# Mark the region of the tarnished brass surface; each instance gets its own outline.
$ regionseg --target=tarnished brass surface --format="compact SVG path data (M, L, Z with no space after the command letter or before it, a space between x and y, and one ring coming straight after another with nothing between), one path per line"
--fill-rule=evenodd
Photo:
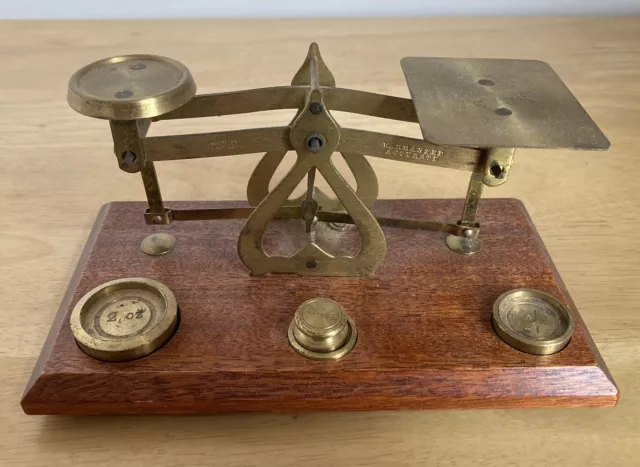
M109 118L118 165L125 172L141 174L149 206L144 215L147 224L165 225L175 221L229 219L248 219L238 238L238 253L252 274L287 273L315 276L372 276L386 254L386 243L381 226L442 231L449 234L446 243L455 253L472 254L482 247L477 211L484 187L497 187L508 181L516 147L568 147L580 149L606 149L608 141L552 69L543 62L528 60L405 58L402 62L412 99L335 87L335 79L322 57L317 44L313 43L290 85L193 96L196 89L188 69L178 62L155 56L123 56L96 62L79 70L70 81L69 102L76 110L94 117ZM456 223L377 217L372 213L378 194L378 179L365 156L471 172L463 211ZM156 162L237 155L264 153L248 181L247 198L253 208L175 211L164 205L155 166ZM149 137L147 133L152 121L218 116L279 109L296 109L292 122L273 127ZM270 221L285 218L302 218L308 235L308 243L291 256L268 255L261 242ZM330 112L343 111L420 124L426 140L341 127ZM315 243L317 222L327 222L339 229L354 225L361 237L361 249L352 256L333 256ZM286 175L270 189L273 178L288 151L296 151L297 159ZM343 156L356 181L352 188L333 164L336 152ZM323 193L315 184L320 174L328 183L333 193ZM305 194L290 198L297 185L306 184Z
M390 135L355 129L341 128L341 139L338 149L347 152L354 152L358 151L367 155L404 162L465 170L474 170L482 154L480 150L469 148L453 148L437 146L425 141L396 135Z
M524 352L539 355L547 355L561 351L568 343L574 331L571 315L565 306L552 295L538 290L522 288L509 291L502 294L495 302L493 308L492 320L495 331L506 343L515 348Z
M198 95L179 108L166 114L155 117L153 121L232 115L262 111L288 109L300 109L304 104L308 90L308 86L302 85L292 85ZM410 99L356 90L325 86L318 86L323 95L326 105L333 110L410 122L418 122L413 104Z
M249 180L247 188L247 197L250 204L256 206L269 194L269 186L275 172L286 154L286 151L270 151L265 154L254 170ZM358 152L348 154L342 153L356 181L356 195L370 209L377 198L378 190L378 184L376 176L371 166L362 154ZM325 96L335 88L335 80L332 74L322 59L318 46L314 43L310 47L306 58L303 64L292 80L292 86L311 85L311 61L314 60L315 71L314 86L322 89L322 94ZM297 103L298 112L291 123L292 124L298 119L301 112L307 111L317 113L324 111L321 104L317 102L310 104L311 108L305 109L303 105L307 102L306 95ZM338 199L329 198L328 202L320 203L320 200L305 201L309 206L317 201L319 207L325 210L345 210ZM297 205L304 202L302 198L298 200L288 200L286 204ZM310 171L309 179L311 179L311 173L315 174L315 168ZM308 187L308 196L310 191L314 187Z
M480 230L477 226L463 226L459 224L451 224L419 219L412 219L375 216L376 222L381 226L418 230L440 231L457 236L476 236ZM247 207L245 208L223 208L176 210L171 210L172 218L177 221L191 221L237 219L246 219L254 212L254 208ZM331 211L318 210L316 214L317 220L321 222L355 225L353 218L347 213ZM302 217L300 206L282 206L273 218L277 219L293 219ZM321 201L323 196L318 197Z
M482 195L484 185L483 184L483 172L477 170L472 173L469 182L462 215L459 224L467 226L477 226L476 216L480 199Z
M269 186L277 168L287 153L274 151L265 154L252 173L247 186L247 199L251 205L256 206L269 194ZM356 183L356 194L369 209L377 199L378 191L378 181L372 167L362 154L341 154L354 176ZM316 187L316 196L319 196L318 203L322 210L333 211L345 210L340 201L325 194ZM302 199L294 199L286 201L286 205L299 205Z
M309 64L310 88L304 108L311 109L312 104L318 105L318 112L306 111L300 112L290 126L290 141L299 158L289 172L252 213L240 234L238 249L240 257L254 276L273 272L295 273L303 275L338 276L371 276L384 257L386 250L386 241L379 225L371 213L336 169L330 159L340 140L340 128L326 109L319 86L318 62L316 57L311 57ZM262 239L268 223L273 219L302 179L315 170L320 172L352 218L362 238L361 250L354 256L332 256L311 240L308 245L289 257L266 254L262 246ZM314 139L318 140L316 146L310 144ZM314 51L313 44L310 53Z
M452 234L446 237L446 243L449 248L453 251L460 254L469 255L473 254L482 249L482 239L475 237L471 237L457 236Z
M78 70L69 80L68 99L69 105L75 110L87 116L115 120L133 120L154 117L171 111L186 103L195 95L196 85L187 67L181 63L169 58L152 55L123 55L97 61Z
M164 161L249 154L267 151L287 151L293 149L289 140L289 127L274 127L272 128L265 128L185 135L177 135L150 137L144 139L145 149L149 159L153 161Z
M154 233L144 238L141 243L141 249L147 254L151 256L161 256L169 252L174 248L176 241L175 237L173 235L166 233Z
M146 134L147 128L141 128L137 121L119 121L111 120L110 125L114 141L114 151L121 169L129 173L140 172L149 207L144 216L149 224L167 224L171 222L170 210L165 209L156 172L153 161L149 160L143 142L141 130Z
M288 333L289 342L296 351L306 357L314 359L338 359L344 356L354 348L357 342L357 331L355 325L340 305L332 300L324 298L313 298L299 306L290 325Z
M267 149L271 164L276 164L273 173L288 150L294 149L289 138L291 126L228 131L208 133L150 137L143 139L149 161L164 161L227 156L257 153ZM340 141L335 149L344 154L361 154L404 162L465 170L472 170L482 155L480 150L469 148L440 147L418 139L340 127Z
M485 185L493 187L502 185L507 181L513 162L515 148L491 148L488 152L482 181Z
M285 152L269 152L264 155L252 173L247 188L247 197L250 204L256 207L269 193L269 186L275 172L285 155ZM356 193L365 206L371 208L377 199L378 191L378 181L373 169L365 157L360 154L342 154L356 181ZM338 199L330 197L315 186L315 194L320 208L329 211L344 211L344 208ZM284 205L298 206L302 201L303 196L296 199L288 199Z
M331 72L325 63L322 57L317 43L311 43L305 60L294 77L291 82L292 85L300 85L314 87L316 88L322 86L335 87L335 80Z
M82 297L73 309L70 320L71 330L80 348L89 355L97 359L107 361L128 361L148 355L164 345L172 336L176 328L178 320L177 302L171 290L161 283L152 279L132 277L111 281L95 288Z
M420 123L424 138L432 143L468 147L510 147L597 149L607 149L610 143L563 82L547 63L534 60L438 58L407 57L402 59L401 63Z

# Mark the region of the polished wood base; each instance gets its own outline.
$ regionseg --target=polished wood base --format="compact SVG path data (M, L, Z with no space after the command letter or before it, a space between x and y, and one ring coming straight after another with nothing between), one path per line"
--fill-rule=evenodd
M237 254L236 243L243 220L176 222L168 226L146 226L143 219L144 202L111 203L102 209L24 395L21 406L27 414L154 414L327 411L401 409L614 406L619 393L521 202L511 199L483 199L479 212L485 248L471 256L458 255L445 246L445 233L384 228L388 244L387 256L374 278L336 278L277 275L251 277ZM83 294L105 281L128 276L143 276L161 281L175 292L181 314L180 328L169 343L148 357L125 363L105 363L86 356L76 345L69 327L70 310ZM490 319L494 300L506 290L523 287L537 288L555 295L573 311L577 331L566 349L554 355L541 357L523 353L509 347L493 331ZM355 322L359 335L355 350L339 361L314 361L298 355L289 345L286 331L298 305L312 297L328 297L340 303ZM379 200L374 210L377 215L453 221L461 214L463 200ZM144 236L157 231L171 232L178 239L174 250L162 257L147 257L139 247ZM264 241L269 248L292 249L298 240L286 238L283 228L297 221L275 221L276 233ZM332 231L324 223L319 241L345 240L340 243L352 247L355 231ZM231 207L244 204L226 202L166 203L173 208Z

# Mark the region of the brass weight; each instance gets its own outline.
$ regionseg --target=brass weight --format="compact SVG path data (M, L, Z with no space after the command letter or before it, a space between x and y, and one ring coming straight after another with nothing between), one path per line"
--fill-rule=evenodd
M492 321L495 330L502 340L517 350L536 355L547 355L559 352L568 344L574 330L572 318L567 308L556 298L552 295L538 290L522 288L503 293L496 301L493 308Z
M80 348L87 354L97 359L107 361L127 361L146 356L157 350L169 341L176 329L178 321L178 311L176 299L170 289L160 282L151 279L134 277L110 281L91 290L80 299L73 309L70 320L71 330Z
M299 306L289 327L288 336L291 346L299 353L308 358L324 360L342 358L355 347L357 340L357 331L354 323L341 306L335 301L324 298L312 298Z

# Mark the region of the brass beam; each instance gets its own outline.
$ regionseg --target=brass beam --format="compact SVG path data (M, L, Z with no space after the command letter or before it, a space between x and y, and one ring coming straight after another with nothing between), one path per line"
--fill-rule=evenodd
M153 121L233 115L263 111L290 109L301 109L304 105L306 96L309 91L309 85L291 85L209 94L203 94L195 96L188 102L175 110L163 115L155 117ZM328 109L389 119L418 123L413 102L409 99L363 91L327 86L318 86Z
M196 134L163 136L144 138L143 141L148 160L155 161L163 161L212 157L217 157L275 151L285 151L293 149L288 135L290 131L288 127L274 127L272 128L264 128Z
M341 139L337 150L344 152L353 152L371 156L404 162L472 171L478 164L482 155L481 151L474 149L437 146L423 140L356 129L341 128Z

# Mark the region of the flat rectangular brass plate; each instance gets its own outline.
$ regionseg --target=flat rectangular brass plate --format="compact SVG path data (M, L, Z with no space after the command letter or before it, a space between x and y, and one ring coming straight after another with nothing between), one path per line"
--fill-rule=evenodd
M236 252L237 238L245 220L176 222L166 226L149 226L143 222L144 202L109 203L101 212L21 403L29 414L144 414L250 412L281 412L357 410L585 406L614 406L619 393L521 203L511 199L486 199L480 205L479 217L483 225L484 249L469 257L454 253L445 246L445 233L384 227L389 252L374 277L302 277L283 273L251 277ZM113 363L102 362L85 355L75 343L69 325L70 310L85 293L106 281L129 276L147 277L162 282L174 292L181 313L179 330L164 347L137 361ZM540 357L516 351L500 339L491 327L492 304L504 291L527 286L551 293L570 308L576 328L568 347L556 354ZM355 323L359 338L353 351L338 361L314 361L301 356L290 346L286 333L297 306L316 296L338 301ZM426 215L441 222L460 214L464 199L452 200L379 200L373 209L378 215L417 218ZM140 241L152 232L169 232L177 238L175 248L163 257L148 256L141 251ZM197 209L247 206L244 202L166 202L173 209ZM278 220L272 241L287 247L291 232L280 231ZM335 236L350 238L350 231L333 231Z
M407 57L400 60L416 110L424 139L437 144L470 147L508 147L606 149L611 144L556 73L547 63L534 60L435 58Z

